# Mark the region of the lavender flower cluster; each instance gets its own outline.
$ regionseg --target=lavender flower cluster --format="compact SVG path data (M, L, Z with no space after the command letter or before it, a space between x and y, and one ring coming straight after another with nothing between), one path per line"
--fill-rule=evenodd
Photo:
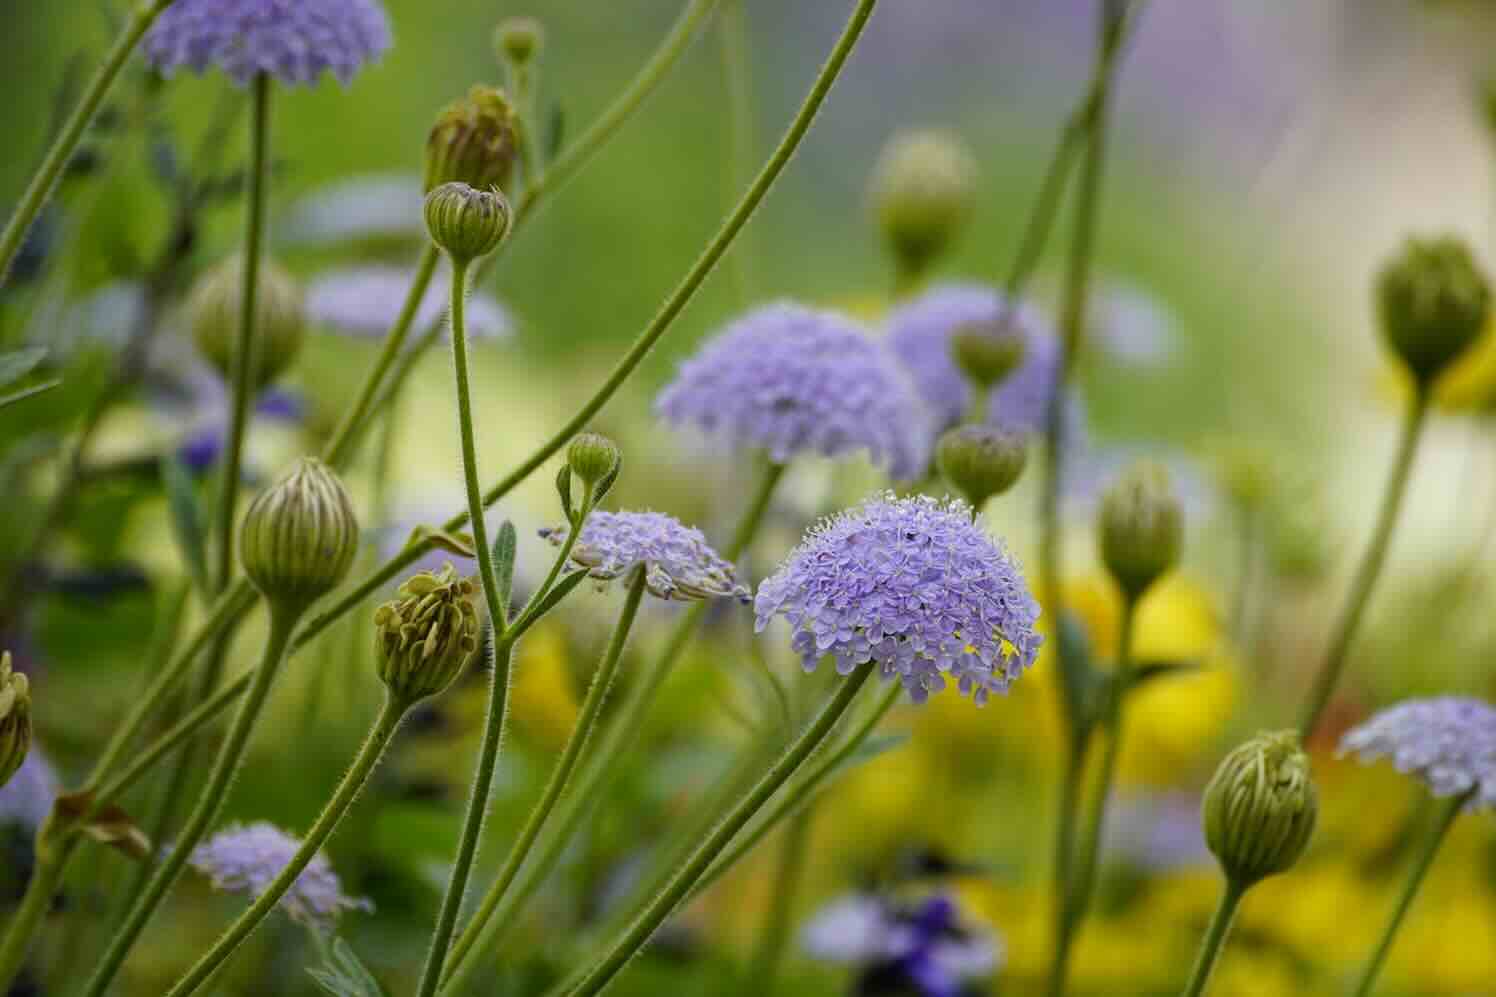
M242 893L254 898L262 894L296 853L302 842L267 822L257 822L248 825L230 826L195 849L189 859L192 867L208 878L214 888L223 892ZM370 900L345 896L340 881L325 855L320 853L306 866L279 904L295 922L320 931L330 931L342 913L351 910L373 911Z
M587 570L590 576L603 582L623 577L636 567L643 567L648 591L660 599L691 600L731 597L745 603L749 601L748 589L738 581L734 567L719 556L698 529L686 526L675 518L658 512L596 512L589 515L569 558ZM541 536L559 547L568 536L568 526L540 530Z
M1400 772L1419 778L1436 797L1469 797L1464 811L1496 810L1496 707L1476 699L1449 696L1405 702L1383 710L1345 734L1339 747L1342 754L1353 754L1367 762L1387 758Z

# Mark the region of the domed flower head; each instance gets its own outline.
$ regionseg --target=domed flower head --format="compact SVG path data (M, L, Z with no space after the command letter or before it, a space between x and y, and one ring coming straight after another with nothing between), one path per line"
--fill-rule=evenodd
M1059 360L1059 341L1042 314L1026 302L1017 302L1010 308L1001 293L981 285L946 285L934 288L892 312L885 321L886 340L892 352L909 371L942 431L961 422L972 409L972 386L954 358L953 341L960 333L984 329L995 335L1017 335L1023 339L1022 360L992 391L987 421L1016 432L1035 432L1043 429ZM1067 412L1067 426L1079 431L1079 413Z
M373 264L340 268L321 274L309 284L306 299L306 312L309 320L348 335L384 339L404 304L415 277L414 271L395 266ZM498 339L509 335L511 326L508 314L492 296L480 291L469 295L464 312L469 339ZM431 281L417 309L412 325L413 330L423 330L443 321L449 303L445 278Z
M247 894L251 899L262 894L302 845L299 840L264 821L251 824L231 826L195 849L189 859L192 867L208 878L215 889L226 892ZM313 858L279 902L279 906L298 924L324 932L332 930L339 916L346 910L372 910L372 904L366 899L348 897L343 893L340 881L323 853Z
M718 555L698 529L686 526L673 517L657 512L597 512L590 514L571 553L571 560L588 570L591 578L605 581L623 577L638 565L645 568L647 590L658 598L670 600L699 600L731 596L745 603L749 601L748 591L737 579L734 567ZM558 546L567 538L568 526L540 530L541 536Z
M153 66L169 76L183 66L201 74L214 65L241 85L263 72L283 83L312 85L328 70L346 85L360 68L379 57L391 44L388 19L378 0L175 0L158 18L144 39L144 53Z
M1436 797L1457 797L1470 794L1465 811L1496 810L1496 707L1477 699L1460 697L1439 697L1405 702L1383 710L1344 735L1340 745L1341 754L1354 754L1365 762L1387 757L1399 771L1421 780Z
M1002 693L1035 660L1042 638L1034 629L1040 610L1011 556L971 520L969 507L959 501L939 501L926 496L900 498L888 494L820 523L792 553L778 571L760 585L755 603L759 632L778 614L794 628L792 645L810 671L825 654L835 657L838 671L845 674L872 660L886 679L898 678L917 703L943 688L948 674L963 692L982 704L991 692Z
M915 389L891 357L854 322L837 314L783 302L757 308L736 321L684 364L656 401L656 413L677 427L692 426L733 446L763 449L778 463L809 453L836 458L864 450L897 480L910 480L922 474L928 465L930 432L927 415Z

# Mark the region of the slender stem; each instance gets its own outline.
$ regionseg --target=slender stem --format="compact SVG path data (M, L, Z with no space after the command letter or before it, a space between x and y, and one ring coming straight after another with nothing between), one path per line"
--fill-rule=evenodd
M1107 711L1104 721L1107 733L1107 743L1089 816L1083 830L1073 871L1073 879L1068 885L1061 928L1052 964L1049 991L1053 996L1063 994L1075 936L1087 913L1094 889L1102 836L1105 829L1106 816L1123 738L1123 703L1131 683L1132 651L1137 599L1124 597L1118 658L1107 699Z
M646 713L664 682L688 646L705 614L705 604L699 602L684 614L669 635L664 648L635 683L631 683L602 734L597 748L589 754L570 793L565 795L538 846L524 865L516 886L501 893L491 885L476 914L464 928L452 958L454 980L447 990L461 994L459 983L476 969L479 954L493 951L511 927L520 909L540 886L590 812L618 766L632 749ZM774 491L784 472L784 465L769 462L724 554L732 562L742 556L760 527Z
M1404 420L1393 465L1385 486L1377 519L1371 539L1356 572L1350 591L1317 676L1300 723L1300 734L1306 741L1312 734L1336 687L1357 629L1388 552L1431 401L1431 393L1425 385L1416 387Z
M1058 967L1068 959L1068 953L1060 951L1072 941L1069 926L1072 897L1070 885L1072 880L1075 854L1075 843L1086 763L1093 738L1091 727L1071 733L1061 784L1055 842L1052 889L1055 947L1051 975L1059 974Z
M781 842L769 899L760 931L759 942L748 963L741 992L745 995L765 995L773 992L773 983L783 955L791 926L796 893L803 875L813 811L808 807L799 811L788 823Z
M137 4L127 23L49 149L0 236L0 288L5 284L13 262L31 225L49 199L58 179L117 76L143 36L162 11L171 5L172 0L156 0L150 3Z
M717 26L726 100L727 140L724 144L725 153L723 173L728 199L748 182L754 144L753 100L748 37L743 0L724 0ZM729 261L734 290L740 304L750 300L752 285L749 248L741 241Z
M602 706L608 694L645 590L645 574L642 567L632 571L625 602L602 660L591 682L574 727L537 804L528 817L478 910L472 915L474 924L486 921L519 870L565 787L594 727ZM457 967L478 936L465 931L453 946L447 958L451 968ZM439 980L433 980L429 988L424 986L419 993L424 997L431 997L436 991Z
M1184 997L1201 997L1205 992L1232 925L1241 900L1246 891L1246 886L1233 879L1228 879L1201 946L1189 984L1185 988Z
M1241 503L1237 509L1239 550L1237 570L1238 574L1230 619L1231 632L1238 649L1247 649L1248 642L1247 638L1251 628L1249 618L1252 608L1252 591L1258 572L1258 555L1261 548L1261 538L1263 514L1260 503L1254 500Z
M218 536L216 585L221 591L233 574L233 541L244 438L249 417L259 357L254 339L262 237L264 228L269 136L270 94L271 83L269 75L261 71L253 78L251 100L250 159L248 178L240 310L231 370L230 411L219 489Z
M1075 159L1087 135L1087 113L1088 100L1070 116L1062 130L1045 171L1033 208L1027 220L1021 240L1004 282L1004 288L1009 307L1021 293L1041 258L1055 220Z
M1375 948L1364 966L1352 991L1353 997L1369 997L1379 974L1392 949L1395 938L1450 828L1469 800L1472 791L1449 799L1438 808L1435 823L1430 829L1417 854L1389 920Z
M250 736L289 646L291 634L300 615L301 608L270 602L270 629L260 664L189 819L119 931L112 940L85 991L86 997L102 997L152 915L180 874L194 849L217 818L243 757Z
M663 922L686 897L714 860L762 806L795 772L811 753L832 731L874 669L873 663L860 667L842 681L836 693L814 720L786 749L743 799L732 808L693 852L678 872L632 923L608 947L602 958L573 982L556 991L571 997L589 997L602 991L643 946Z
M291 888L307 865L314 859L364 786L397 729L410 704L387 694L381 712L349 770L303 839L296 853L254 901L168 993L167 997L184 997L199 990L268 915Z
M40 928L60 885L65 867L78 839L55 840L50 831L50 819L37 834L36 858L21 904L12 915L0 949L0 993L12 993L11 988L25 961L32 940Z

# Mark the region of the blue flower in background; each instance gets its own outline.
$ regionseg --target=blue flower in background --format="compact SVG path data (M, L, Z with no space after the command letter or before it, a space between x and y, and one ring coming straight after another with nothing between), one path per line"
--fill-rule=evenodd
M401 311L415 277L415 270L387 265L362 265L338 269L319 275L308 287L306 306L308 318L312 321L352 336L384 339ZM509 335L512 324L506 311L493 297L482 292L475 292L468 297L464 314L470 338L499 339ZM418 307L412 323L412 330L417 333L445 320L448 304L448 277L441 275L431 281Z
M955 900L940 893L908 906L873 894L859 893L836 899L812 917L802 931L801 944L809 955L825 961L851 965L860 969L853 991L859 997L908 994L917 997L959 997L974 983L999 969L1004 955L1001 939L963 923Z
M1476 698L1447 696L1407 701L1383 710L1344 735L1339 748L1342 754L1354 754L1365 763L1387 757L1398 771L1419 779L1436 797L1456 797L1471 794L1464 811L1496 810L1496 707Z
M222 412L208 418L189 432L177 447L177 458L193 473L204 473L214 466L220 458L224 447L227 428L226 417ZM252 415L256 419L294 425L301 422L305 414L305 401L299 394L288 389L271 387L256 400Z

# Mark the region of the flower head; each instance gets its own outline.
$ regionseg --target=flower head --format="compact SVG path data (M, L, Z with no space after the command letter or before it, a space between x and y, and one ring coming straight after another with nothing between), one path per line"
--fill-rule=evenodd
M338 585L348 573L359 546L359 528L349 495L338 475L316 458L301 458L286 476L252 500L240 523L241 559L246 575L268 599L303 608Z
M449 562L438 572L418 572L404 581L397 591L396 598L380 606L374 614L377 673L392 693L409 703L444 692L478 652L480 626L473 600L479 588L476 580L459 575Z
M972 522L967 505L923 496L899 498L889 494L827 520L811 531L775 574L760 584L755 603L759 631L779 614L795 629L792 645L810 671L824 655L833 655L842 674L876 660L885 679L897 677L917 702L944 687L946 674L956 680L960 691L983 703L990 692L1002 692L1035 660L1042 638L1033 629L1040 611L1018 568L1003 547Z
M1365 762L1387 757L1400 772L1419 778L1435 796L1452 797L1471 794L1465 811L1496 810L1496 707L1477 699L1461 697L1440 697L1403 702L1380 712L1344 735L1339 748L1342 754L1354 754Z
M697 600L731 596L748 603L748 590L737 580L735 569L711 548L700 530L686 526L673 517L657 512L597 512L590 513L570 556L572 561L589 570L590 577L605 581L622 577L639 565L645 569L647 590L660 599ZM567 538L568 526L542 530L540 535L558 546Z
M1273 733L1263 732L1240 745L1225 756L1205 789L1201 809L1202 827L1206 843L1229 879L1245 886L1292 868L1306 850L1317 820L1318 802L1308 757L1300 747L1297 732L1290 730Z
M195 849L190 858L191 867L208 877L214 889L257 897L266 889L299 849L302 842L265 821L251 824L231 826ZM370 900L346 896L325 854L319 853L313 858L278 903L298 924L329 932L345 910L373 910Z
M737 320L685 364L656 400L656 412L675 426L690 425L735 447L761 448L779 463L810 452L837 459L863 449L897 479L908 480L921 475L928 463L928 418L916 392L893 360L849 318L783 302L758 308Z
M384 338L403 306L415 277L414 271L395 266L373 264L334 269L316 278L308 287L306 309L309 320L353 336ZM480 291L472 294L467 301L464 313L469 338L503 338L511 332L510 317L494 298ZM449 303L445 280L432 280L419 304L413 322L414 329L427 329L443 320Z
M169 75L184 66L200 74L215 65L241 86L262 72L285 84L314 84L328 70L346 85L360 68L379 57L391 44L388 18L378 0L177 0L161 13L144 40L144 53L153 66Z

